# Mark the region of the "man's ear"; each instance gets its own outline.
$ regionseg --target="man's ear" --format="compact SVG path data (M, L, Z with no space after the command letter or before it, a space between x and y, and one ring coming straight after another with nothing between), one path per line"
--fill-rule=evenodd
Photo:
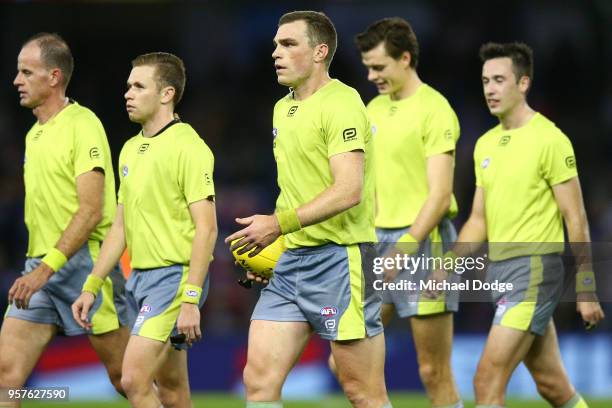
M314 61L318 63L320 63L324 62L329 52L329 48L327 44L322 43L314 47Z
M161 89L161 103L163 104L167 104L172 102L174 98L176 92L175 88L171 86L168 86Z

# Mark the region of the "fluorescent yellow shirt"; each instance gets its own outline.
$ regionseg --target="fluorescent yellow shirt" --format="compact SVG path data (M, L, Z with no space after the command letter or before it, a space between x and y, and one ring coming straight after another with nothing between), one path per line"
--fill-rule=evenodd
M517 256L562 252L564 239L562 217L551 187L577 176L576 161L570 140L549 120L537 112L526 125L516 129L505 130L499 125L484 134L477 142L474 153L476 184L484 189L485 209L488 239L491 244L490 259L499 260ZM511 246L495 243L532 243L528 245L515 245Z
M299 207L310 201L334 183L328 159L336 154L358 150L365 151L365 172L361 203L321 223L306 227L286 236L286 243L289 248L315 246L331 243L343 245L376 241L374 226L374 176L372 144L370 127L365 107L357 91L339 81L334 79L304 100L294 100L291 93L276 103L273 118L274 154L277 164L280 193L276 205L277 211Z
M120 185L118 202L124 206L124 225L127 245L131 261L132 268L145 269L156 268L177 264L188 265L191 257L192 243L195 231L189 208L190 204L214 196L213 173L214 160L212 152L191 126L184 123L173 122L154 137L144 137L141 133L127 141L121 151L119 162Z
M31 257L42 256L55 246L79 207L76 185L76 177L97 168L102 169L105 175L103 218L92 232L89 239L102 241L112 222L116 206L114 174L109 146L104 129L100 121L92 111L73 101L54 117L44 124L35 123L26 136L24 165L25 203L25 221L29 234L29 238L27 255Z
M427 158L437 154L454 151L460 132L457 116L448 102L441 94L427 84L422 84L412 96L398 101L391 100L390 95L379 95L370 102L367 108L372 124L375 149L376 189L376 228L397 228L409 226L413 223L426 200L429 192L427 173ZM458 210L456 201L453 194L448 216L453 218Z

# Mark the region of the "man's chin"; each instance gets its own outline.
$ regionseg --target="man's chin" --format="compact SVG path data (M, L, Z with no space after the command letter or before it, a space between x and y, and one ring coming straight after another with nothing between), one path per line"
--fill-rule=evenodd
M138 123L141 124L141 121L139 117L130 113L128 113L128 117L130 121L134 123Z
M293 86L292 85L286 78L281 77L277 77L277 82L281 85L289 87Z
M489 111L491 115L498 117L502 116L503 114L502 110L496 107L497 108L489 108Z
M20 106L25 107L23 108L33 109L36 107L34 103L33 105L30 100L24 99L20 99L19 102Z

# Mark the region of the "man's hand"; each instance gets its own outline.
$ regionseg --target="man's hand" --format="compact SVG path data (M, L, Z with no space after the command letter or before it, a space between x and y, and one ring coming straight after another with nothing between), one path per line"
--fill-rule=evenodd
M198 305L189 303L182 303L180 312L178 317L177 324L178 334L185 334L185 342L189 345L196 341L200 340L202 336L200 326L200 311Z
M269 280L263 277L252 272L252 270L248 268L248 266L236 261L235 264L240 266L245 272L246 279L239 280L239 284L244 287L250 289L253 281L261 284L265 286L269 283Z
M585 323L586 330L592 330L605 316L598 300L597 295L593 292L577 293L577 311Z
M238 239L230 248L231 252L240 247L238 254L243 254L253 250L249 255L251 257L256 255L264 248L276 240L281 234L280 226L275 215L255 215L245 218L237 218L236 223L247 226L224 239L226 244Z
M392 282L404 268L400 266L404 264L405 258L417 254L419 249L419 243L415 241L416 242L399 242L392 246L384 253L383 258L394 259L394 267L389 269L385 268L384 282ZM414 273L417 271L412 271L410 272Z
M401 271L401 268L398 268L398 265L394 262L392 268L385 268L383 279L385 283L393 282L398 275ZM404 254L403 252L394 247L392 247L386 251L383 256L385 258L396 259L398 256L403 259Z
M89 322L88 315L95 301L95 297L93 293L86 291L81 293L79 297L72 305L72 311L73 317L79 326L87 330L91 330L92 326L91 322Z
M21 277L16 279L9 292L8 302L10 306L14 300L16 308L27 309L29 304L30 299L34 293L41 289L48 281L54 272L49 266L44 263L42 263L32 271Z
M434 284L444 282L450 274L443 269L434 269L428 276L428 281ZM435 299L440 296L441 292L435 289L429 290L424 291L424 296L430 299Z

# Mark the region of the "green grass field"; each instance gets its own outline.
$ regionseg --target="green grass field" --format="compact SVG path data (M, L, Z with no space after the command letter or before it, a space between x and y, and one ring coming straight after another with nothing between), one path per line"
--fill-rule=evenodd
M199 394L194 397L194 407L215 408L244 408L244 402L239 398L233 396L218 394ZM53 407L106 408L128 408L129 404L125 401L92 403L88 402L79 401L68 403L45 403L25 402L22 406L23 408L36 407ZM289 401L284 404L284 408L350 408L350 406L343 396L337 395L320 400L299 402L300 401ZM429 408L428 400L421 394L406 394L396 393L390 395L394 408ZM543 408L550 406L543 401L509 400L506 405L507 408ZM597 400L587 399L590 408L607 408L612 407L612 400ZM466 406L474 406L472 401L468 401Z

